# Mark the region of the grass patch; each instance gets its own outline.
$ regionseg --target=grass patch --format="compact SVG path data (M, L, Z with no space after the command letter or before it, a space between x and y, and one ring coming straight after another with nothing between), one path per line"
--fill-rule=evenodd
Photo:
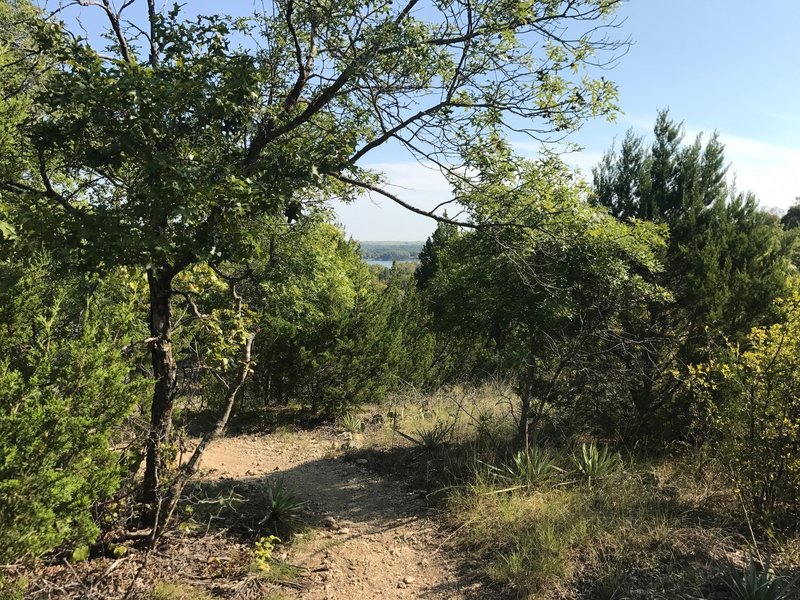
M714 452L705 447L673 446L657 456L620 451L612 437L608 446L558 429L542 429L550 432L527 452L515 452L511 443L516 425L508 410L509 399L499 390L486 386L478 390L455 389L430 396L394 401L382 426L367 428L370 465L430 492L427 499L446 508L456 532L450 537L476 565L485 578L498 586L495 596L526 598L533 600L730 600L729 573L743 572L746 552L754 543L729 474L720 466ZM760 535L755 541L762 553L771 548L777 570L789 576L797 575L800 561L800 536L788 539ZM398 431L432 430L451 426L450 435L436 444L443 452L420 453L420 442L398 435Z
M149 600L213 600L211 596L199 588L187 585L165 582L160 582L155 584L154 588L150 594Z
M595 592L593 598L615 598L626 591L626 572L635 568L651 570L660 562L674 558L670 543L671 535L679 528L678 505L647 480L634 473L615 473L590 486L586 483L541 487L531 491L498 492L496 484L488 479L474 481L454 494L450 501L450 511L464 523L464 542L471 550L484 558L486 575L492 580L516 591L521 597L544 598L571 597L591 579Z

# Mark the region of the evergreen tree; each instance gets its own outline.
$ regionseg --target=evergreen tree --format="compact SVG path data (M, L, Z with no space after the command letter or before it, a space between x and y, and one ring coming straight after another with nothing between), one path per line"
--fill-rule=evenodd
M704 144L700 135L692 145L683 145L683 130L663 110L658 116L654 130L655 142L647 149L643 139L629 131L619 153L612 149L594 170L593 201L609 208L618 219L646 219L669 227L669 239L663 258L665 268L656 281L671 291L675 301L668 305L653 305L644 313L629 314L629 327L651 342L629 357L629 366L640 373L629 394L642 422L654 426L665 408L678 421L688 415L685 404L689 401L676 375L687 365L707 359L711 348L726 339L740 339L753 326L770 321L774 299L784 293L790 244L779 228L761 213L752 194L736 193L727 187L724 148L716 134ZM678 432L684 425L668 420ZM663 422L657 427L665 433Z

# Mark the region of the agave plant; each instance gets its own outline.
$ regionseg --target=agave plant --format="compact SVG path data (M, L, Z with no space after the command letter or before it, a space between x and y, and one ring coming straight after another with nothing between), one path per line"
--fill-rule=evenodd
M360 418L349 413L339 418L339 425L344 429L352 433L359 433L364 431L365 427L364 421Z
M768 557L761 569L749 553L746 567L743 573L734 570L730 574L726 583L734 600L787 600L798 597L800 590L799 579L775 575L770 568L770 558Z
M417 428L415 431L415 436L408 435L398 430L397 433L408 440L419 446L424 450L432 452L442 446L448 439L454 427L455 423L439 422L428 428Z
M612 472L620 466L622 461L620 454L617 452L612 452L607 446L599 447L593 442L589 444L583 443L580 452L573 455L573 461L579 475L587 479L590 486L594 480L604 477Z
M292 529L298 522L303 509L307 503L299 498L285 483L283 477L277 477L266 482L261 490L260 497L261 507L266 515L260 520L259 525L269 524L276 529Z
M522 450L513 455L511 460L505 467L510 479L528 488L532 487L549 479L557 472L562 471L557 465L556 457L550 450L534 446L527 450Z

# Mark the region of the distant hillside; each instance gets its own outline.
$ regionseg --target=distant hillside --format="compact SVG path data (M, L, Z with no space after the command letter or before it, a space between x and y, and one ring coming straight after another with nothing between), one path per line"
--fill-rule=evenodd
M360 241L362 257L366 260L403 261L414 261L418 260L418 255L424 245L424 241Z

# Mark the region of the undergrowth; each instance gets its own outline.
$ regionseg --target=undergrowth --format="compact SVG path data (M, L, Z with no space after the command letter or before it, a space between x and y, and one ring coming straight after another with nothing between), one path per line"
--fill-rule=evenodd
M372 438L419 448L419 440L389 438L387 432L403 429L435 431L452 426L449 436L435 441L443 449L436 456L412 454L425 462L429 487L451 517L457 551L469 554L484 578L498 587L496 597L514 597L535 600L660 600L729 599L732 573L746 575L745 550L756 545L780 547L781 563L791 572L792 557L800 558L800 542L756 535L748 529L733 486L707 450L685 447L657 457L639 455L586 438L556 437L521 451L512 451L513 422L492 395L455 390L456 401L441 394L425 400L418 409L407 403Z

